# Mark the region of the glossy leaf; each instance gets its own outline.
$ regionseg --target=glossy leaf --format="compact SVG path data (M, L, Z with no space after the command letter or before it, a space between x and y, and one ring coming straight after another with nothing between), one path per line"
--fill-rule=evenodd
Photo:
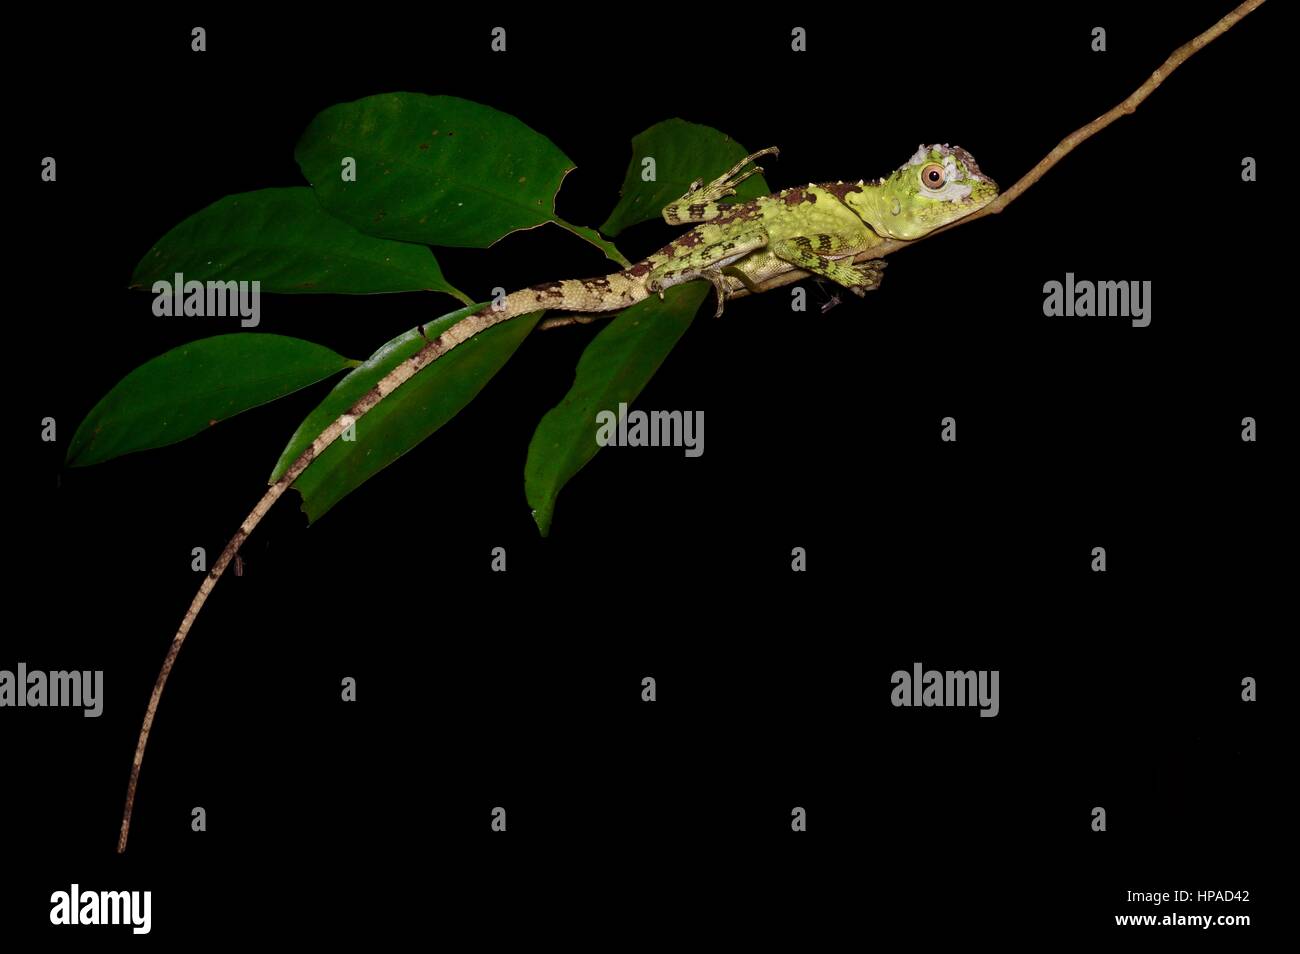
M309 188L297 187L266 189L227 196L191 216L169 231L139 262L132 277L131 287L151 289L156 281L174 282L177 272L187 281L259 281L262 292L361 294L426 290L446 292L468 303L469 299L445 280L436 259L428 248L380 239L357 231L322 209Z
M298 143L294 157L326 209L366 234L434 245L485 248L513 231L553 222L592 242L621 264L626 264L613 246L591 230L562 221L554 212L554 199L566 174L575 164L547 138L507 113L459 97L399 92L376 95L326 108L313 119ZM341 173L347 159L355 163L355 180L347 181Z
M243 411L287 395L360 362L344 358L328 348L296 338L248 332L209 337L172 349L133 370L98 402L79 426L68 448L66 460L70 466L88 466L136 451L177 443Z
M416 374L355 423L355 440L338 439L310 464L293 485L303 496L302 508L314 522L350 492L425 439L467 405L507 361L541 317L541 311L505 321L470 338ZM416 328L390 340L342 380L298 428L282 454L268 482L275 482L329 424L349 409L391 369L417 352L428 342ZM449 314L425 325L425 333L430 339L483 306L475 305Z
M675 118L658 123L636 136L632 142L632 156L617 205L600 229L606 235L615 236L631 225L660 218L663 207L684 196L693 180L701 178L708 182L725 172L751 152L716 129ZM724 201L738 201L767 194L771 191L761 174L754 174L740 185L735 196ZM644 161L653 157L655 181L643 181Z
M601 449L596 441L598 411L616 411L620 402L632 403L688 328L709 291L707 283L697 282L671 288L662 302L654 296L615 315L585 349L577 367L574 383L564 399L542 418L530 443L525 469L525 492L541 535L548 535L559 490Z

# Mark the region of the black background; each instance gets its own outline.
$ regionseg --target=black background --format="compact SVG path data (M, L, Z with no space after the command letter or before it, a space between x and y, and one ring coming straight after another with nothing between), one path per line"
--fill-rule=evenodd
M882 291L828 312L791 313L787 290L734 302L719 322L702 314L640 397L638 407L705 411L705 451L606 449L561 494L551 538L538 538L522 490L530 432L565 392L594 326L532 335L468 410L309 528L290 493L243 549L245 572L220 584L175 668L151 739L126 857L114 851L131 752L159 662L196 585L190 548L217 553L256 499L286 439L329 386L311 388L175 446L80 471L61 467L68 440L91 405L131 368L181 342L238 329L235 319L159 319L126 280L145 250L179 220L228 193L303 183L291 154L299 132L325 106L392 89L457 94L508 111L553 140L577 164L557 200L562 217L596 226L613 206L636 132L673 115L720 128L750 148L781 146L766 175L772 187L887 174L925 141L960 143L1006 188L1067 133L1124 98L1176 47L1227 11L1227 0L1142 10L1132 3L1051 13L969 4L770 14L737 7L455 20L438 11L132 14L72 30L51 10L15 27L12 39L32 65L15 95L19 136L6 157L17 196L9 369L19 373L4 668L105 670L105 714L26 709L3 712L5 932L46 931L52 890L150 888L155 937L177 940L261 930L320 939L463 928L577 939L610 918L616 944L698 911L714 921L708 937L788 926L815 950L840 937L1111 933L1148 942L1154 929L1114 928L1127 890L1250 890L1250 929L1217 928L1239 944L1265 931L1277 791L1274 739L1283 675L1276 658L1292 544L1283 531L1283 384L1292 362L1282 259L1287 210L1278 6L1265 7L1188 62L1138 110L1077 150L1003 214L893 255ZM444 295L263 297L260 331L307 337L354 357L456 304ZM607 271L598 251L547 226L480 250L436 250L448 279L481 301L493 288ZM1001 715L890 706L890 674L919 660L928 668L1001 670ZM1083 279L1152 281L1153 320L1044 318L1042 286L1070 271ZM675 233L651 222L618 237L629 258L657 249ZM126 928L58 929L98 944L131 938ZM35 442L35 421L56 417L59 442ZM809 53L788 51L793 25L809 29ZM1261 702L1240 702L1243 676L1261 681ZM44 155L58 158L58 183L38 181ZM190 52L191 26L207 27L208 52ZM1241 157L1258 159L1260 182L1241 182ZM488 571L494 546L507 547L509 572ZM790 832L792 806L808 809L808 833ZM808 573L790 572L793 546L808 548ZM495 25L507 27L509 53L489 51ZM640 702L642 676L658 679L658 702ZM1108 52L1090 52L1092 27L1108 28ZM343 676L359 680L357 703L339 701ZM938 440L945 415L958 419L958 443ZM488 830L495 805L508 809L508 833ZM1108 572L1090 572L1092 547L1107 547ZM206 807L208 832L190 832L192 806ZM1258 443L1240 441L1242 417L1259 421ZM1107 809L1108 832L1089 830L1096 805Z

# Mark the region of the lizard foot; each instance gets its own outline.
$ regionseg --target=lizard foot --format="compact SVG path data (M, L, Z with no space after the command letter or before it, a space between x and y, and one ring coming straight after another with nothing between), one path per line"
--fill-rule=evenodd
M713 286L716 294L717 304L714 318L719 318L723 315L725 303L728 296L727 284L721 269L714 268L701 271L701 276L709 281Z
M661 301L664 300L666 288L697 278L707 279L713 286L717 295L717 306L715 317L722 316L725 301L728 296L727 282L721 269L715 267L702 269L692 274L678 273L669 273L665 276L648 278L645 288L651 294L657 294Z
M866 292L878 289L880 285L886 263L882 261L872 261L851 266L851 270L858 280L846 287L859 297L864 297Z
M736 194L737 187L751 176L763 173L763 168L755 164L749 169L744 168L765 155L779 155L779 147L769 147L748 156L706 186L700 178L691 183L684 199L689 199L694 202L711 201Z

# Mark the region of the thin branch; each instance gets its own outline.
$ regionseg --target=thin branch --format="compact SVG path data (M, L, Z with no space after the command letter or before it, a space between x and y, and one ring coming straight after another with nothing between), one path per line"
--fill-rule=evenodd
M890 239L875 247L856 255L853 260L859 262L882 257L956 227L968 224L986 216L1000 213L1062 159L1079 145L1122 116L1130 114L1181 64L1262 4L1265 0L1246 0L1204 32L1176 49L1137 90L1116 106L1066 137L1025 175L986 207L963 218L936 229L917 239L907 241ZM736 291L728 293L730 298L738 298L791 284L809 276L807 271L795 270L774 277L756 286L752 291L735 280Z

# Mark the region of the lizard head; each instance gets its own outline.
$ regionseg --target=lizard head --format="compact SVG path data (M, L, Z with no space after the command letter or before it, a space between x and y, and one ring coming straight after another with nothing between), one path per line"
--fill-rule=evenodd
M862 201L854 204L860 215L881 235L904 240L914 239L983 208L998 195L997 184L981 173L972 156L960 147L937 145L922 145L906 163L888 177L876 183L862 194Z

